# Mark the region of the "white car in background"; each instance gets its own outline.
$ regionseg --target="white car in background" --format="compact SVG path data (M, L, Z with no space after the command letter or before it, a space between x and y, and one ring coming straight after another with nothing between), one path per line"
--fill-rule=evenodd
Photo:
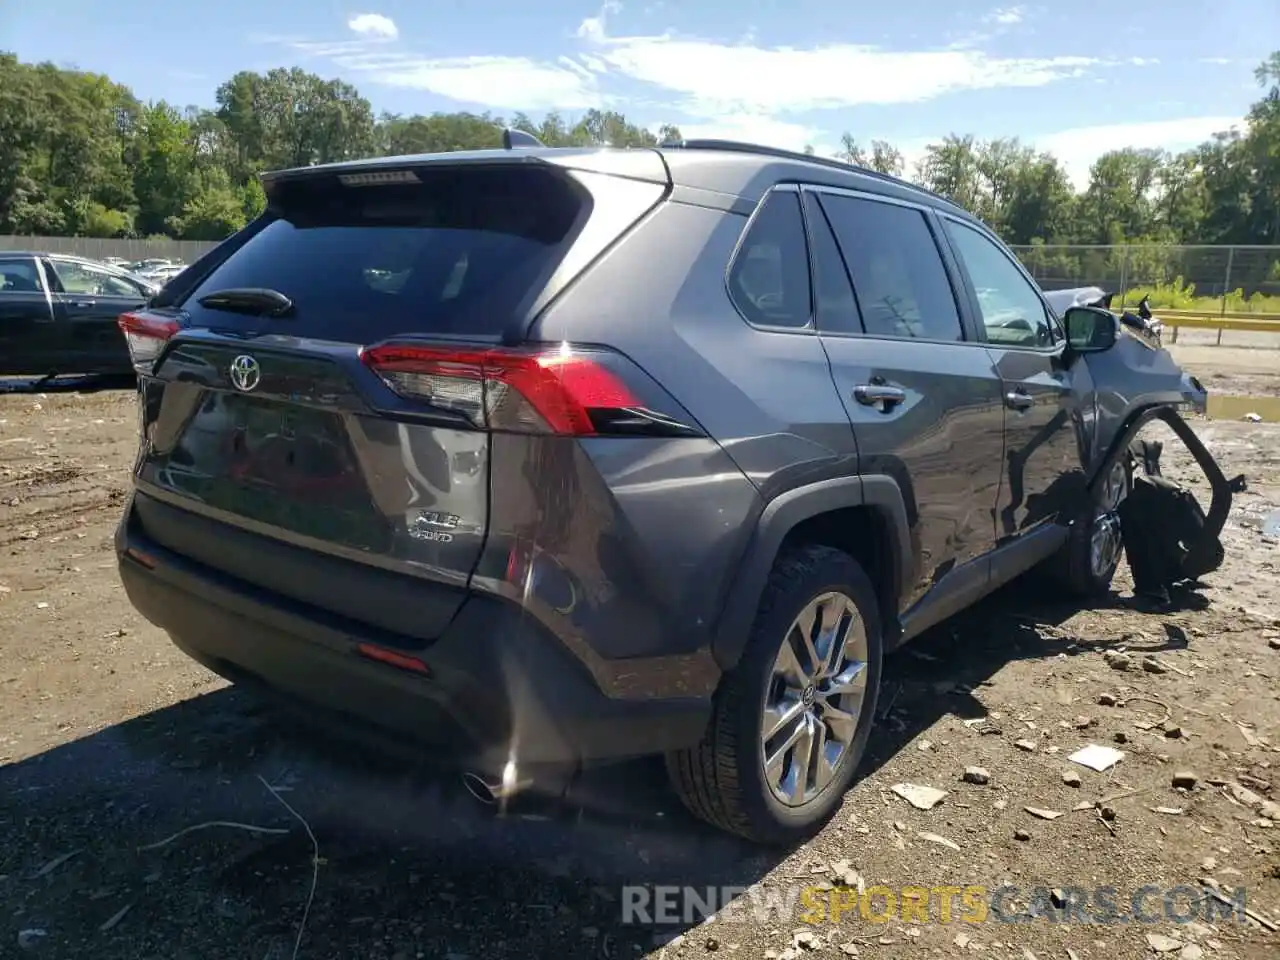
M152 282L163 285L186 269L186 265L180 264L172 264L159 267L140 275Z

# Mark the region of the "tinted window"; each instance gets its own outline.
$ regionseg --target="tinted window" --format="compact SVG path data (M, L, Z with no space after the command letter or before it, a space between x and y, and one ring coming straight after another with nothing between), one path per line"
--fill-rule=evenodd
M0 292L38 292L42 289L34 260L21 259L23 260L0 260Z
M316 177L277 185L269 206L270 221L232 253L193 289L183 304L196 323L229 328L262 328L263 320L199 307L200 296L226 288L270 288L287 295L296 305L288 327L312 337L367 343L404 333L442 333L493 336L506 332L522 306L539 290L572 241L571 234L590 197L556 173L534 168L455 168L417 173L421 182L344 186L334 177Z
M936 243L922 211L883 202L824 194L822 201L850 274L867 335L905 337L950 341L964 339L956 302Z
M771 326L803 327L810 322L812 311L808 255L798 194L790 192L774 192L768 196L752 221L730 271L729 284L731 295L738 308L751 323Z
M828 332L863 333L863 326L848 274L829 224L815 195L806 194L805 204L811 249L816 322L818 330Z
M1038 347L1051 345L1053 341L1046 307L1034 287L1001 249L987 237L972 228L950 220L944 220L947 231L975 290L988 340L993 343L1008 345Z

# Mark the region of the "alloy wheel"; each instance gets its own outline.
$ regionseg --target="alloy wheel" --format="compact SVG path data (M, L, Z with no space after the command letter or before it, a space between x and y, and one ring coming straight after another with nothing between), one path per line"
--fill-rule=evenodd
M1098 504L1095 510L1090 540L1090 566L1092 574L1099 578L1106 578L1118 563L1123 546L1122 533L1118 509L1126 494L1127 478L1124 462L1118 462L1112 469L1100 491Z
M788 628L766 683L761 730L761 761L765 780L776 799L787 806L800 807L812 801L836 779L852 752L867 691L868 645L865 625L852 599L841 592L828 592L811 600Z

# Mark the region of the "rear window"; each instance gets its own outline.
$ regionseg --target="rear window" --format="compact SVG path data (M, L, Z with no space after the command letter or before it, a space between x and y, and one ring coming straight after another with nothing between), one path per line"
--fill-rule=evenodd
M271 196L267 224L202 280L182 304L198 325L241 330L276 329L318 338L368 343L399 334L420 333L498 337L522 314L564 255L589 210L590 195L562 175L543 169L527 167L454 168L446 170L415 170L421 182L346 186L332 175L276 184ZM197 301L204 295L229 288L271 288L294 301L294 314L274 320L200 308Z

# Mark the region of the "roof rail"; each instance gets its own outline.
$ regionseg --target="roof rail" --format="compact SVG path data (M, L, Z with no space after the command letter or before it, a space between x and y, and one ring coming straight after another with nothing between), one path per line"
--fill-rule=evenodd
M954 206L953 201L933 191L895 176L869 168L826 157L740 141L717 139L687 139L679 141L670 141L659 144L659 148L714 150L747 153L816 164L821 166L853 172L910 189L944 201Z
M541 148L545 146L537 137L525 131L513 128L502 128L502 148L509 151L516 147Z

